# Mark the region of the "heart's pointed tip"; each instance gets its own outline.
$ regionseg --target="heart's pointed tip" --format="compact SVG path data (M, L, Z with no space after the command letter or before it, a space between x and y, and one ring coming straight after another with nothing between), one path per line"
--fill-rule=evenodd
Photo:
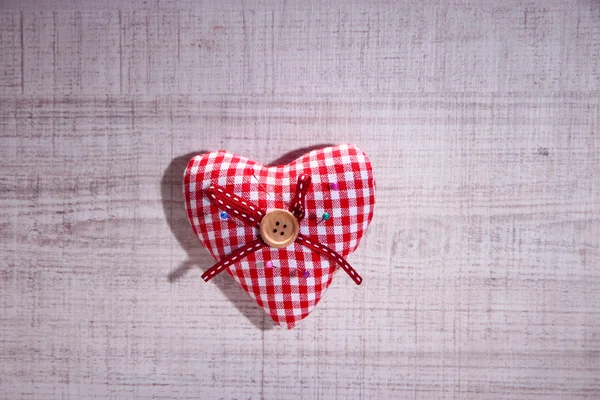
M277 326L282 330L290 331L291 330L296 326L296 322L292 323L287 322L283 321L280 321L276 319L271 316L276 325Z
M310 314L308 314L298 317L300 319L291 319L280 316L276 314L271 314L270 316L277 326L279 326L281 329L289 331L296 327L299 322L300 322L309 315Z

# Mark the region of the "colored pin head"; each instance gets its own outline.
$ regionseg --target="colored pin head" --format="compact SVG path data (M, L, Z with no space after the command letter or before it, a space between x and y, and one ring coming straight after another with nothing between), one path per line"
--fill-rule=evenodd
M330 219L331 217L332 216L328 213L326 212L322 214L322 218L317 223L317 225L324 221L326 221Z
M227 220L229 217L228 213L224 211L222 211L221 213L220 211L220 215L219 213L221 219L223 220Z
M339 188L339 187L338 183L334 182L333 182L329 184L331 190L338 190Z

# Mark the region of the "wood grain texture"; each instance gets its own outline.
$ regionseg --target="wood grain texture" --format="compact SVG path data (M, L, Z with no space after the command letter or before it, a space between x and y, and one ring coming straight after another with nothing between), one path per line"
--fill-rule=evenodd
M0 399L556 399L598 399L600 394L600 7L598 1L415 2L229 2L111 1L111 10L95 2L6 0L0 12L0 239ZM180 182L185 164L194 153L223 148L267 164L295 150L320 144L354 142L371 156L378 188L374 220L351 262L366 280L359 288L341 272L316 310L292 332L275 328L262 310L229 278L221 275L208 285L199 277L213 262L192 233L185 215Z

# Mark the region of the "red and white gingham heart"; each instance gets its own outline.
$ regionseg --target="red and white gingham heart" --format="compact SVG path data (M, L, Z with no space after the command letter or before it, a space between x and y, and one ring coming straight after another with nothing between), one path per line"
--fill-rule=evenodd
M208 199L206 191L211 185L217 185L247 200L263 211L275 208L287 209L293 196L298 175L309 174L313 183L306 195L306 216L300 223L300 233L336 251L344 258L357 247L373 216L375 184L370 160L356 145L340 145L313 151L284 166L266 167L245 158L222 151L196 156L189 162L184 175L184 195L189 220L196 235L216 260L220 260L237 249L259 238L258 228L226 215ZM285 248L264 247L227 268L228 272L257 303L269 313L275 322L290 329L312 311L330 284L338 265L297 242ZM327 212L331 217L325 221L320 217ZM265 265L270 260L273 267Z

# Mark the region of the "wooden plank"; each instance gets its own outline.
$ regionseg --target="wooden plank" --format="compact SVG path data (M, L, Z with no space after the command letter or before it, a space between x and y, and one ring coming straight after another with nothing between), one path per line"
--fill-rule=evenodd
M23 37L22 13L16 11L0 13L0 90L6 94L22 92L22 78L23 76L21 67L23 54L21 41Z
M59 1L41 4L5 1L0 16L0 135L0 398L324 399L431 398L539 399L546 398L590 399L600 397L600 308L600 9L595 2L429 2L382 2L270 4L256 2L202 5L128 2L110 11L89 2ZM268 164L291 151L319 144L355 142L371 156L377 182L377 206L373 223L351 262L366 280L360 288L340 273L317 309L292 332L275 328L262 310L229 278L221 275L206 285L199 276L213 262L191 232L183 207L180 181L185 164L194 153L224 148Z
M360 93L385 94L405 92L587 91L600 87L600 51L598 47L597 8L564 6L511 8L466 6L460 7L400 7L391 12L373 5L347 9L295 7L265 10L257 6L220 10L192 11L139 10L87 11L66 10L22 12L25 45L24 54L25 85L32 90L55 90L60 93L112 94L263 93L295 94ZM7 47L18 45L18 15L8 14L14 21ZM18 50L8 52L17 62L20 58Z

